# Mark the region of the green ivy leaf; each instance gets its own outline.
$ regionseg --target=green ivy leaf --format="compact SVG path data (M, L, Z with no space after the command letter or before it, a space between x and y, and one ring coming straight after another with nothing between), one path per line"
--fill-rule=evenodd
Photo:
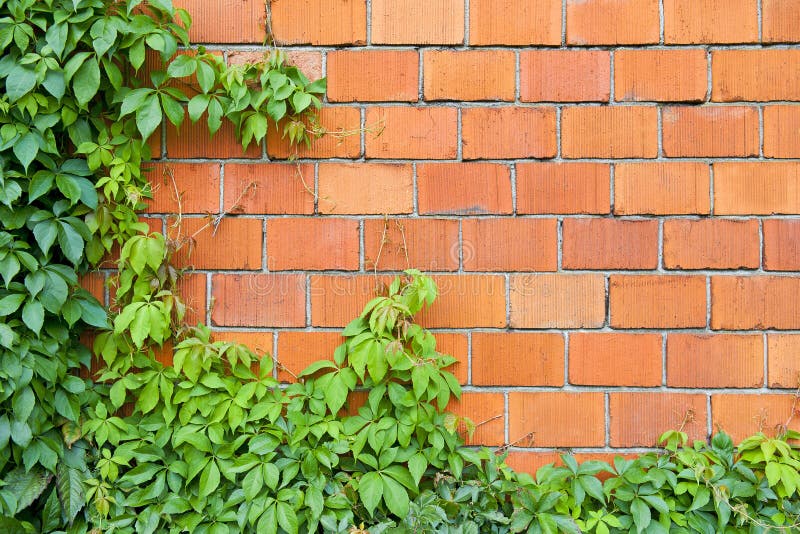
M58 242L67 259L76 265L80 263L83 257L84 243L83 239L79 233L75 230L72 225L66 222L60 221L58 231Z
M383 499L388 509L398 518L405 518L408 513L409 507L409 498L405 489L398 482L387 476L381 476L383 487Z
M34 134L29 132L19 138L20 139L13 145L12 149L15 155L26 170L35 159L40 149L38 140Z
M211 460L204 469L200 477L199 484L200 496L206 497L212 494L216 490L219 485L220 479L220 472L215 460Z
M56 486L63 510L69 524L73 522L84 505L85 499L82 481L85 478L83 473L77 469L70 467L64 463L59 463L56 472Z
M289 504L285 502L279 501L277 504L277 521L281 528L287 532L287 534L298 534L298 522L297 515Z
M13 103L32 90L36 85L37 78L35 71L26 65L16 65L9 73L6 79L6 86L5 91L9 101Z
M39 336L39 334L44 322L44 309L41 303L36 300L31 300L26 303L22 311L22 319L26 326Z
M373 516L376 508L380 502L383 495L384 488L382 478L378 472L369 472L362 475L359 481L358 490L361 500L369 514Z
M162 110L160 105L158 95L152 94L147 97L142 105L136 110L136 123L138 130L144 139L148 139L160 125L162 121Z
M16 510L13 512L18 512L27 508L41 495L48 486L51 479L51 475L40 468L34 468L27 472L23 468L18 468L4 475L4 490L9 492L16 497Z
M97 93L100 86L100 68L96 57L90 57L79 68L72 79L72 84L75 97L78 104L82 106L88 103Z

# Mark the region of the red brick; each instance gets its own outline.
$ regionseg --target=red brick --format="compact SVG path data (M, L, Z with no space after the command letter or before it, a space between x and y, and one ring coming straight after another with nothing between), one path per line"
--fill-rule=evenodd
M615 328L686 328L706 326L706 279L702 276L619 275L611 275L609 285L609 297L611 326Z
M334 2L322 0L270 0L273 39L279 44L306 44L319 45L362 44L366 43L366 0L338 0Z
M462 394L461 399L452 399L446 410L461 417L468 417L474 424L478 425L472 438L467 437L463 424L459 429L468 445L475 445L498 446L504 444L505 414L505 401L502 393L474 393L470 392Z
M462 223L462 257L464 271L557 271L557 251L558 247L557 224L556 219L533 219L500 218L496 219L465 219Z
M667 44L686 43L749 43L758 41L758 9L757 0L664 0L664 39Z
M646 163L620 163L615 165L614 214L619 215L631 215L646 214L659 215L682 214L708 214L710 210L710 170L707 164L691 162L650 162Z
M328 158L355 158L361 155L361 116L359 108L338 106L336 107L325 107L320 110L317 120L317 127L322 137L313 139L310 146L303 144L294 147L290 144L288 136L284 137L284 120L278 125L270 124L266 140L268 157L275 159L287 159L292 157L321 159Z
M319 51L295 50L284 50L287 65L292 65L297 67L309 80L317 80L323 77L323 54ZM271 51L268 48L256 51L240 50L227 50L228 65L232 65L263 62L268 59Z
M457 154L458 137L457 126L457 112L456 108L436 107L413 108L409 107L368 108L366 115L366 125L381 125L385 129L377 136L368 132L366 136L366 158L372 158L454 159Z
M712 52L712 100L717 101L751 101L800 100L800 49L753 49L751 50L717 50Z
M323 213L352 214L376 214L409 213L413 210L413 171L410 164L336 163L327 163L319 166L319 191L318 210Z
M684 101L697 102L706 99L708 80L706 50L698 49L662 49L658 50L646 49L622 49L615 52L615 99L619 101Z
M657 111L656 107L642 106L593 107L570 107L563 110L561 119L562 155L566 158L625 158L629 157L652 158L658 156L658 126Z
M536 108L503 107L505 108L465 108L462 113L462 138L464 159L484 159L545 158L554 157L557 150L555 109L546 107Z
M183 302L186 307L186 312L183 322L188 325L195 326L199 323L206 324L207 308L207 278L205 274L188 274L184 273L178 280L177 287L178 293Z
M311 309L311 322L312 326L333 327L344 327L353 319L359 316L365 304L380 293L381 285L391 283L392 277L384 276L377 278L367 275L354 276L312 275L310 279Z
M340 50L330 52L327 56L328 98L330 102L403 101L411 102L418 100L419 72L419 55L416 51L404 50L370 50L350 51Z
M593 333L571 332L569 339L569 383L576 385L652 387L662 385L662 336L657 334Z
M226 211L234 213L259 214L311 214L314 210L313 179L314 175L314 166L307 164L266 163L241 164L226 163L225 169L224 206ZM305 181L310 190L306 190L302 182Z
M764 269L771 270L796 271L800 270L800 221L796 220L776 219L763 219L764 256Z
M358 221L351 219L326 218L322 219L296 218L278 218L267 221L267 265L270 270L357 270L359 266L360 238Z
M534 392L536 393L509 393L509 437L511 444L520 440L515 446L522 447L571 447L602 446L605 441L605 416L604 397L603 393ZM527 434L531 434L530 438L526 439Z
M105 280L105 276L102 272L94 271L83 274L79 278L79 285L97 299L101 304L105 304L105 291L106 285Z
M306 287L305 276L293 274L254 274L250 275L232 274L215 274L212 278L212 291L213 305L211 315L213 324L220 326L285 327L294 327L305 326L305 313Z
M800 18L800 4L793 0L762 0L762 40L765 42L785 42L794 43L800 41L800 27L796 23Z
M671 107L664 109L662 116L663 132L663 150L666 157L713 157L736 156L740 157L757 156L760 148L759 129L759 115L756 107L725 106L708 107Z
M146 166L150 170L145 174L153 189L153 199L149 202L147 213L210 213L219 211L220 165L216 163L153 163Z
M800 134L800 106L792 105L778 105L763 107L764 137L764 153L765 157L786 158L800 158L800 143L797 143L797 139Z
M204 218L183 218L177 228L172 222L168 229L168 235L180 243L180 248L176 252L173 259L174 264L181 267L191 266L197 269L217 269L260 270L262 266L263 240L263 220L257 219L224 217L214 229L213 221L206 217Z
M468 355L469 351L467 335L463 333L449 332L435 332L434 334L436 341L436 349L439 353L449 355L457 359L458 361L445 369L454 374L461 384L466 384L468 376L469 359Z
M669 269L723 269L758 268L760 264L760 242L758 221L754 219L744 220L714 219L671 219L664 222L663 233L663 250L664 266Z
M236 135L233 124L224 120L219 130L212 137L209 133L205 115L194 125L187 118L179 129L168 123L166 129L166 145L168 157L180 159L187 158L261 158L261 145L252 143L245 151Z
M277 359L280 363L278 367L278 379L284 382L292 382L296 376L313 363L320 360L328 360L333 361L334 350L345 341L339 332L305 331L282 331L278 333Z
M714 388L743 388L764 386L764 353L762 335L742 335L722 334L714 335L670 334L667 340L667 385L671 387Z
M607 214L610 210L610 168L609 164L586 163L519 162L516 167L517 197L517 213L524 214Z
M531 451L511 450L505 460L505 463L517 473L527 473L533 475L542 467L551 464L561 465L560 456L565 453L558 451Z
M714 215L782 214L800 214L800 163L794 162L721 162L714 164Z
M562 386L564 382L564 339L561 334L551 333L490 333L474 332L472 338L472 384L480 386Z
M660 435L668 430L675 430L683 426L683 431L688 433L690 440L705 440L707 436L707 421L706 396L699 394L661 393L610 393L610 446L615 447L650 447L655 446Z
M536 102L608 102L610 97L610 53L606 51L588 50L555 50L540 49L521 51L520 56L520 100Z
M216 330L212 332L212 341L219 341L236 343L244 345L257 355L265 357L270 361L273 350L274 333L271 331L254 331Z
M800 278L773 276L716 276L711 278L711 325L712 329L737 330L768 329L800 329L800 310L797 306L797 296L800 291Z
M800 359L797 355L800 351L800 335L788 334L769 334L767 338L768 354L768 386L772 388L784 388L797 389L800 385Z
M368 219L364 221L364 247L365 269L374 270L377 259L377 270L399 271L412 267L425 271L453 271L459 269L459 226L457 220L447 219Z
M512 212L512 199L510 169L507 165L477 162L473 163L422 163L417 165L418 210L420 214L464 215L481 214L508 214Z
M424 100L456 100L460 101L501 100L509 101L514 100L516 88L516 59L514 51L504 50L466 50L462 51L444 50L433 50L424 52Z
M266 10L262 0L226 0L211 2L203 0L176 0L174 4L176 8L186 9L192 17L192 23L189 33L189 37L192 43L234 43L263 44L265 37L265 26Z
M589 218L569 219L563 221L562 265L564 269L655 269L658 264L658 222L610 219L606 218Z
M578 45L652 44L658 43L660 30L659 7L658 0L567 0L566 13L567 18L566 35L567 44Z
M548 0L533 2L521 2L514 0L469 0L469 44L474 46L489 45L557 45L561 44L561 2L557 0Z
M510 320L512 328L594 328L601 327L605 321L605 284L603 275L585 274L541 274L511 276L510 301Z
M797 411L791 418L794 405L794 395L788 394L759 394L720 394L712 395L711 401L712 421L714 428L719 428L729 434L736 443L757 432L762 431L768 435L773 436L781 432L787 421L792 420L789 428L800 431L800 420L797 416Z
M371 37L373 44L462 44L464 40L464 3L460 0L373 0L371 7L372 32Z
M419 314L419 322L428 328L448 328L471 327L501 328L506 326L506 285L503 275L465 275L439 275L433 277L439 288L439 296L434 304Z

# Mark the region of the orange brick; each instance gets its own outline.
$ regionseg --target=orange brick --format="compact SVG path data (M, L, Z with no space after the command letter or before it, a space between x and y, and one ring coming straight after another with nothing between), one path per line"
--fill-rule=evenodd
M769 270L800 271L800 221L796 220L776 219L764 219L763 224L764 254L764 269Z
M511 276L510 301L510 323L513 328L594 328L601 327L605 321L605 284L603 275L585 274L578 275L552 274Z
M210 213L219 211L220 165L216 163L153 163L146 166L150 169L146 175L153 189L153 199L148 203L147 213Z
M418 97L419 75L419 55L416 51L404 50L368 50L352 51L338 50L327 54L328 99L333 102L376 101L416 101Z
M524 447L573 447L602 446L605 442L605 416L604 395L600 393L534 392L536 393L512 393L508 395L509 438L512 443L519 441L515 446Z
M98 271L94 271L83 274L79 277L79 283L80 287L86 290L102 304L105 303L105 277L104 273Z
M509 101L514 100L516 88L516 60L514 51L502 50L466 50L462 51L444 50L433 50L424 52L424 100L456 100L460 101L501 100Z
M606 51L588 50L555 50L540 49L521 51L520 56L520 100L538 102L587 102L591 101L608 102L610 97L610 53ZM524 1L517 4L525 5Z
M714 335L670 334L667 341L667 385L671 387L716 388L743 388L764 386L764 351L762 335L738 335L724 334Z
M681 214L708 214L710 210L710 170L707 164L691 162L665 162L651 163L620 163L615 165L614 213L618 215L630 215L647 214L658 215Z
M360 241L359 224L358 220L330 218L319 219L301 218L278 218L267 221L267 265L270 270L357 270L359 266Z
M800 164L796 162L722 162L714 164L714 214L719 215L778 214L800 214Z
M271 331L244 331L222 330L215 330L212 334L212 340L217 341L230 342L242 344L246 346L258 356L266 356L268 360L273 352L274 333Z
M319 165L319 193L318 208L321 213L351 214L375 214L410 213L413 209L413 171L410 164L336 163Z
M323 77L323 54L319 51L295 50L284 50L286 60L286 64L296 66L309 80L317 80ZM233 65L251 63L257 63L268 59L270 52L269 48L256 51L242 50L228 50L227 54L228 64Z
M668 430L679 429L683 424L683 431L688 433L690 440L705 440L707 436L707 421L706 396L699 394L661 393L610 393L610 446L615 447L650 447L655 446L660 435Z
M462 44L464 40L464 3L460 0L373 0L371 7L372 32L371 37L373 44Z
M252 143L245 151L236 135L233 124L224 120L221 127L212 137L209 133L205 115L194 125L187 118L179 129L168 123L166 129L167 157L180 159L187 158L261 158L261 145Z
M423 163L417 165L418 208L420 214L438 214L461 215L484 214L508 214L512 212L512 199L510 169L507 165L476 162L474 163Z
M212 297L214 302L211 314L212 324L220 326L291 327L305 326L305 313L306 287L305 276L293 274L215 274L212 278Z
M758 41L758 0L664 0L664 39L667 44L686 43L749 43Z
M712 100L717 101L749 101L800 100L800 49L774 49L733 50L718 50L712 52Z
M762 38L764 42L787 42L792 43L800 41L800 28L795 22L800 19L800 4L793 0L762 0Z
M766 329L800 329L800 310L797 306L796 297L800 291L800 278L773 276L716 276L711 278L711 325L712 329L737 330Z
M186 9L192 15L192 23L189 33L189 37L192 43L238 43L261 44L265 39L265 25L266 11L262 0L226 0L211 2L203 0L177 0L174 4L176 8Z
M611 275L609 285L609 297L611 326L615 328L686 328L706 326L706 279L702 276L617 275Z
M789 429L800 430L800 421L796 415L792 418L794 395L788 394L759 394L717 394L711 396L712 423L715 429L718 428L728 433L736 443L757 432L762 431L768 435L773 436L780 432L787 421L792 420Z
M518 473L527 473L533 475L542 467L551 464L561 465L560 455L565 453L558 451L529 451L511 450L504 462Z
M664 222L663 235L663 250L664 266L669 269L723 269L758 268L760 264L760 250L759 225L757 220L731 220L715 219L671 219Z
M589 163L579 163L521 162L516 165L517 199L517 212L521 214L577 214L581 213L594 214L605 214L610 212L610 168L609 164Z
M465 108L462 113L462 138L464 159L481 159L544 158L554 157L557 151L556 130L556 114L554 109L545 107L533 108L503 107L505 108Z
M467 384L469 361L468 355L469 349L467 335L462 333L448 332L435 332L434 334L436 341L436 349L439 353L449 355L457 359L459 361L445 369L454 374L461 384Z
M334 350L345 341L339 332L307 331L282 331L278 333L277 358L280 363L278 370L278 379L284 382L293 382L295 377L313 363L320 360L333 360Z
M564 339L561 334L549 333L490 333L474 332L472 338L472 384L482 386L562 386L564 382Z
M456 108L437 107L413 108L409 107L368 108L366 115L366 125L380 125L385 127L379 136L366 132L366 158L372 158L454 159L457 154L458 137L457 126L457 112Z
M759 116L757 108L734 106L715 106L711 107L667 107L662 113L663 135L663 150L666 157L712 157L735 156L741 157L758 156L760 147L759 130Z
M276 127L271 123L267 135L267 153L270 158L277 159L287 159L291 157L306 158L355 158L361 155L361 116L359 108L340 106L335 107L325 107L321 109L317 120L318 126L324 134L321 138L313 139L310 147L303 144L296 146L292 146L289 141L288 136L284 137L284 125L283 121Z
M439 275L433 277L439 288L439 297L431 307L420 313L418 322L429 328L449 328L472 327L501 328L507 326L506 313L506 287L504 275Z
M177 285L178 293L186 307L186 313L184 319L184 323L188 325L195 326L199 323L206 324L207 308L207 279L206 275L197 273L189 274L184 273L179 279Z
M652 387L662 385L662 336L658 334L590 333L572 332L569 338L569 383L576 385Z
M314 166L307 164L266 163L241 164L226 163L225 170L224 205L226 211L236 213L259 214L311 214L314 210L313 179L314 175ZM311 192L307 191L303 184L303 180L311 188Z
M786 158L795 158L800 157L800 143L796 142L800 134L800 106L791 105L782 105L778 106L767 106L763 108L764 134L764 153L765 157Z
M768 386L774 388L784 388L797 389L800 385L800 359L797 355L800 351L800 335L786 334L769 334L767 338L768 354Z
M365 304L374 297L380 294L381 284L389 284L393 277L385 276L377 278L367 275L355 276L311 275L310 280L311 308L311 322L312 326L333 327L343 327L360 314Z
M273 39L279 44L306 44L319 45L362 44L366 43L366 0L339 0L332 2L321 0L270 0Z
M463 428L459 429L468 445L477 445L496 446L504 444L505 416L505 401L502 393L475 393L470 392L462 394L461 399L452 399L447 408L448 412L471 419L474 424L479 425L471 439L466 436Z
M567 19L566 36L567 44L578 45L652 44L658 43L660 31L659 6L658 0L567 0L566 13Z
M696 102L706 99L708 82L706 50L699 49L662 49L658 50L642 49L622 49L615 52L615 99L619 101L687 101Z
M562 266L566 269L655 269L658 264L658 221L639 221L602 218L581 218L579 219L565 219L563 223Z
M617 107L570 107L563 110L561 119L562 155L566 158L623 158L630 157L653 158L658 155L658 129L657 108L647 106L619 106Z
M462 223L462 249L463 269L468 271L557 271L557 258L558 240L556 219L531 219L499 218L497 219L465 219Z
M561 44L561 2L557 0L549 0L534 2L521 2L513 0L469 0L469 44L474 46L489 45L557 45Z
M173 261L177 266L184 267L191 266L197 269L217 269L260 270L262 266L263 240L263 220L259 219L224 217L215 228L209 218L191 218L183 217L179 227L169 224L168 231L171 238L179 240L182 246L174 255Z
M459 226L457 220L447 219L395 219L368 219L364 221L364 247L365 269L370 270L374 269L377 261L377 269L399 271L412 267L425 271L453 271L459 269Z

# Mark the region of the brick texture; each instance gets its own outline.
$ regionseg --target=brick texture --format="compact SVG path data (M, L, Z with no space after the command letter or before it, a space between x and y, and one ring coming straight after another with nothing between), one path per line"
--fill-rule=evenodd
M464 39L464 3L460 0L373 0L371 7L372 39L373 44L462 44Z
M800 336L793 334L768 334L767 339L768 367L768 387L796 389L800 386L800 359L796 356L800 350Z
M447 51L435 50L424 53L424 100L441 100L474 101L482 100L509 101L514 99L516 90L515 67L515 54L511 51L485 51L481 50L459 51Z
M664 0L664 39L666 43L673 44L704 43L748 43L757 42L759 38L758 17L758 0Z
M540 275L520 275L511 278L510 301L510 310L511 326L517 328L596 328L603 325L605 318L605 290L603 277L599 275L583 275L544 274Z
M567 24L567 43L575 45L593 45L650 44L659 42L659 9L658 0L566 0Z
M710 210L710 171L708 165L691 162L674 162L662 163L622 163L615 166L614 212L618 215L635 215L708 214Z
M564 337L559 334L517 333L474 333L472 340L472 381L473 385L494 386L560 386L564 384Z
M800 221L796 220L774 219L766 219L762 222L764 246L764 266L765 270L786 271L800 271Z
M572 107L564 109L562 113L561 131L562 155L566 158L655 158L658 153L658 115L656 107L632 106L630 107Z
M716 276L711 278L711 328L716 329L736 330L785 329L800 329L800 310L796 305L796 296L800 290L800 278L776 276Z
M563 224L562 265L564 269L654 269L658 263L658 223L654 221L619 220L602 218L566 219Z
M665 221L663 229L663 250L664 266L669 269L757 269L760 263L759 228L758 221L754 219L746 220L712 219L677 219Z
M575 385L604 386L626 386L649 387L662 385L662 336L657 334L599 333L590 333L576 332L569 335L569 383Z
M520 52L520 100L528 102L550 101L555 102L583 102L587 101L608 102L610 95L610 53L603 51L563 50L538 49Z
M725 102L746 101L800 100L800 49L794 49L759 49L737 50L720 50L712 52L712 100Z
M464 215L495 214L508 214L512 212L512 193L510 168L506 165L477 162L473 163L425 163L417 165L417 185L419 214Z
M553 219L479 219L465 220L462 224L462 259L465 271L555 271L557 267L557 221ZM519 246L507 247L508 239Z
M612 327L627 328L679 328L702 327L706 325L706 288L705 277L697 276L620 275L611 275L609 283L609 299L611 323Z
M538 214L606 214L610 212L610 166L606 164L588 163L521 163L516 166L517 190L517 209L519 213Z
M470 45L557 45L561 43L561 2L557 0L546 0L535 2L519 2L515 0L469 0L470 16L469 27Z
M759 136L759 112L755 107L722 106L720 107L678 107L666 108L662 113L663 133L663 150L667 157L746 157L758 155L760 143Z
M509 439L522 447L570 447L580 445L602 446L604 439L604 401L602 393L579 393L543 392L539 393L509 393Z
M270 5L272 29L275 41L280 44L344 45L366 43L366 0L338 0L334 2L327 2L323 0L271 0ZM297 24L301 19L303 24Z
M714 213L722 215L741 215L796 214L800 213L800 162L722 162L714 164Z
M655 446L664 429L675 429L683 425L683 430L689 434L690 439L703 439L706 435L707 421L706 396L698 394L666 393L655 392L649 393L619 392L610 394L609 404L610 434L610 446L615 447L648 447Z
M391 51L373 50L359 51L339 50L327 54L328 99L333 102L398 101L412 102L418 99L419 54L414 51Z
M800 106L790 105L765 106L763 114L764 128L764 156L774 158L800 158L800 147L796 141L800 128Z
M767 394L756 395L752 394L719 394L712 395L711 402L713 418L712 424L730 434L734 442L738 442L748 436L760 431L764 432L768 435L773 436L783 428L792 415L793 395ZM789 428L795 430L800 429L800 423L794 416Z
M667 102L690 101L695 102L704 100L707 92L707 64L706 51L699 48L691 49L621 49L615 55L615 99L619 101L663 101Z
M667 385L674 387L709 388L744 388L762 387L764 380L764 351L762 335L736 335L724 334L714 335L670 334L667 340Z
M556 130L556 116L555 109L547 107L531 108L503 107L505 108L475 108L465 109L462 114L463 157L470 160L477 159L546 158L555 156L557 151Z

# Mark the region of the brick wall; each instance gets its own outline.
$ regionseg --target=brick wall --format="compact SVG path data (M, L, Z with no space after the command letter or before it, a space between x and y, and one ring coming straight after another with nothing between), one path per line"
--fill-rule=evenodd
M460 359L456 370L466 393L456 409L481 423L474 441L494 446L514 442L511 462L526 469L552 459L554 448L571 447L585 457L650 447L662 431L685 423L692 438L703 438L718 425L739 438L787 419L800 372L800 218L800 82L800 2L785 0L272 0L271 21L275 39L311 77L328 76L329 90L321 121L329 130L357 131L353 136L324 138L291 163L287 146L274 131L263 146L243 152L227 128L210 141L201 127L165 128L155 184L164 165L171 166L182 192L189 230L202 223L190 217L237 207L215 233L203 232L192 255L181 260L196 269L185 283L197 319L208 321L221 338L235 338L272 353L292 372L331 352L339 340L337 333L373 294L375 258L380 278L406 267L405 248L411 266L435 273L442 296L421 320L436 331L441 347ZM182 0L194 15L193 38L235 62L259 55L265 27L264 0ZM149 212L155 224L166 223L176 204L163 183Z

